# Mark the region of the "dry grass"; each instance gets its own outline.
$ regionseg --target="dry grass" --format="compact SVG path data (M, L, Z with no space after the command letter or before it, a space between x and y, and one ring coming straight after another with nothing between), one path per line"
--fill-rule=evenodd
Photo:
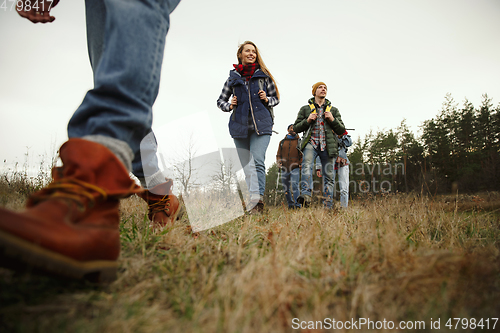
M429 321L440 318L442 330L448 318L496 318L500 312L500 264L499 257L500 215L498 210L488 211L477 207L469 211L460 211L455 201L454 209L447 209L446 198L437 200L409 195L401 195L353 202L350 209L332 214L320 208L291 211L271 207L263 216L247 216L193 236L185 220L160 234L152 234L145 217L146 207L140 199L133 197L122 202L122 242L121 269L118 280L107 287L61 281L29 274L21 275L5 270L0 271L1 306L0 311L0 330L56 332L291 332L293 317L304 321L320 321L326 318L347 321L363 318L392 321L426 321L426 331L430 330ZM492 202L500 199L498 195L486 202Z

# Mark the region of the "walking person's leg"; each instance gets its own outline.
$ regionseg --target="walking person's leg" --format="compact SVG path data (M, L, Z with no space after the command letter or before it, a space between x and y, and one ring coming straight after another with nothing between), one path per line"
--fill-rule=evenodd
M266 181L265 159L265 155L270 141L271 135L257 135L256 133L252 133L250 137L250 152L255 164L255 169L257 176L259 192L259 199L256 204L257 211L262 212L264 205L264 197Z
M325 187L323 195L325 199L324 198L324 203L325 207L330 209L334 207L333 198L333 192L335 184L334 179L335 174L334 173L334 168L336 157L332 158L329 157L327 151L323 151L319 153L321 161L322 167L322 175L323 173Z
M244 172L245 180L250 198L247 198L249 202L255 201L260 199L258 178L255 166L255 163L250 151L250 138L242 138L240 139L233 139L237 152L239 161ZM247 207L247 209L251 209L253 207Z
M158 165L156 138L151 128L152 120L152 107L157 97L166 36L169 26L169 14L180 0L159 1L149 0L145 6L135 2L128 4L118 0L86 0L86 11L88 50L94 78L94 88L87 93L82 103L68 123L68 137L80 137L100 143L108 147L127 164L131 163L131 171L139 180L142 186L149 190L140 195L148 204L150 220L154 222L153 226L161 226L174 222L180 210L178 199L170 192L173 182L165 178ZM133 17L142 17L145 21L140 24L131 24L127 18L130 14L131 6L136 12Z
M300 177L300 173L301 169L300 168L296 168L291 171L290 182L290 184L292 192L292 196L293 204L295 207L300 208L301 206L298 202L298 198L300 194L299 185Z
M337 198L337 188L335 183L336 177L338 174L338 173L334 166L332 178L333 180L333 200L335 201ZM324 180L324 189L326 189L326 177Z
M283 169L281 173L281 180L287 203L288 208L293 208L294 204L292 195L291 180L291 173L286 171Z
M341 167L338 169L338 173L339 177L338 178L340 194L340 202L342 207L346 208L348 207L349 189L349 165L344 165L346 166Z
M169 25L169 15L179 1L151 1L87 0L87 23L97 30L89 35L89 50L95 73L94 80L95 88L88 92L81 106L75 113L68 127L69 140L60 148L61 167L53 168L53 182L29 198L26 211L18 213L0 209L0 252L2 264L13 263L32 266L45 271L73 278L91 277L102 282L116 279L117 261L120 251L119 218L119 199L144 191L128 176L133 164L136 160L142 138L150 131L152 115L151 107L157 94L165 38ZM145 60L143 48L153 53ZM101 12L103 2L106 10Z
M304 207L310 204L311 200L313 184L313 164L315 160L317 155L316 151L310 143L307 143L303 150L303 159L301 173L300 190L300 194L298 200L299 204L300 204Z

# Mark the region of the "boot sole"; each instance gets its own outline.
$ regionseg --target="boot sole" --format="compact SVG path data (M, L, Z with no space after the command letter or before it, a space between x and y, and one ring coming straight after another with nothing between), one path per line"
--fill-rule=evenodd
M101 260L82 262L38 246L34 244L0 230L0 261L2 265L12 269L25 271L34 269L46 273L73 279L81 279L96 283L109 283L117 279L118 262L114 261Z

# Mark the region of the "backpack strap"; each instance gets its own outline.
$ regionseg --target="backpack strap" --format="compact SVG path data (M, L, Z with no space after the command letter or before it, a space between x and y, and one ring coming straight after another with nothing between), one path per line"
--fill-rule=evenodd
M237 108L233 108L231 117L233 122L234 120L235 122L235 115L236 117L235 111L236 111L235 109ZM233 84L232 89L233 98L235 96L236 96L235 92L235 88Z
M259 88L260 90L264 90L264 78L259 78L258 82L259 84Z
M318 113L316 112L316 108L314 104L315 103L310 103L312 104L309 104L310 109L312 114Z
M314 103L313 103L309 104L309 105L311 112L311 113L315 114L317 112ZM330 111L332 107L331 105L327 105L326 110L325 108L325 112L330 112Z
M315 103L311 103L310 105L309 103L310 110L311 108L311 113L313 114L317 113L316 108L314 104ZM332 107L331 105L327 105L325 111L326 112L331 112ZM334 135L335 137L336 135L336 134L333 130L332 128L332 131Z

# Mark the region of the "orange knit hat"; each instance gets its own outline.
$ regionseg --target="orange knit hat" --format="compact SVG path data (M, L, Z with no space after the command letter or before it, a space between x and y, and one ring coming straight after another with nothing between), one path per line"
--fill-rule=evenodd
M323 82L319 82L315 83L312 87L312 95L315 96L316 89L321 85L325 85L326 88L326 84Z

